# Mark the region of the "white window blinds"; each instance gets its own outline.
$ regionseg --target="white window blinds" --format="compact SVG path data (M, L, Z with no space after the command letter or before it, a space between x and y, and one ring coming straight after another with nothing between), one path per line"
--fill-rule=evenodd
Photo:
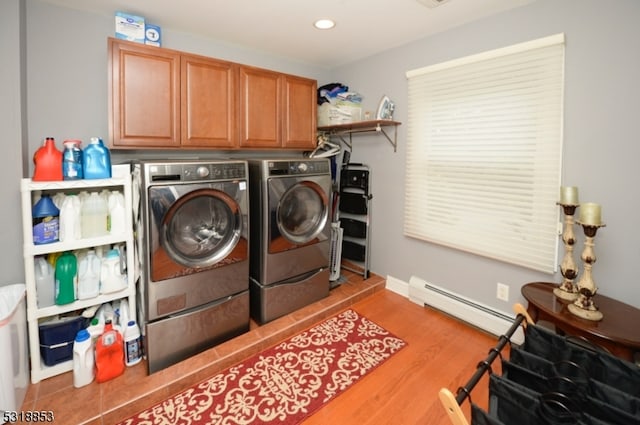
M560 186L564 75L564 36L561 34L408 72L408 142L404 233L408 236L448 246L549 273L555 273L557 262L559 208L556 204Z

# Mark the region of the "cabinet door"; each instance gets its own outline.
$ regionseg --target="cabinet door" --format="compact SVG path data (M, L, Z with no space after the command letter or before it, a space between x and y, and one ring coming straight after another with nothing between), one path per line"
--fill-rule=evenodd
M109 112L110 146L115 147L171 147L180 145L179 83L180 73L180 52L109 38Z
M313 149L316 145L317 94L317 82L314 80L287 75L284 80L283 109L283 133L282 146L286 148L302 148Z
M182 146L233 148L237 146L236 93L237 66L229 62L191 55L182 55L181 63L181 97L182 101L181 116Z
M240 121L241 125L240 146L252 148L275 148L281 146L281 95L282 74L262 69L240 66Z

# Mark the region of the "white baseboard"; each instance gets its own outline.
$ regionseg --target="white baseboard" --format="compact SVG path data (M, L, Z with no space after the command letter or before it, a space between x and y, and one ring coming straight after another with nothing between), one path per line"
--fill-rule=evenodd
M409 283L393 277L387 274L386 281L386 289L388 289L395 293L396 293L407 298L409 297Z

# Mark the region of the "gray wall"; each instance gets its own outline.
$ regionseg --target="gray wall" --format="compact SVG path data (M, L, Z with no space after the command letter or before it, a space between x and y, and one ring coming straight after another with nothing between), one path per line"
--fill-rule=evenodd
M339 80L364 95L365 108L374 111L383 93L396 102L395 119L407 123L405 71L439 62L561 32L566 33L566 70L564 184L580 186L580 200L602 203L605 226L596 237L597 262L593 273L602 293L640 307L640 285L636 283L640 250L636 243L640 232L631 220L640 203L634 184L640 180L640 170L635 161L640 149L636 145L640 92L637 80L640 64L639 33L640 3L636 0L616 0L604 3L593 0L539 0L530 5L495 16L329 71L182 33L163 30L163 40L166 47L317 78L320 85ZM9 166L2 166L4 198L18 202L20 174L31 175L31 157L45 136L52 135L57 139L107 136L106 73L106 38L113 33L113 15L105 16L56 7L38 0L26 0L26 38L20 38L18 0L1 1L2 42L0 53L16 62L2 68L3 112L5 158ZM355 138L353 160L367 163L373 167L373 212L372 271L407 281L414 275L507 312L519 297L519 286L528 281L560 281L560 275L551 276L402 236L406 124L398 129L399 148L396 154L384 138L366 135ZM2 261L15 271L3 274L0 285L22 279L21 248L15 241L21 240L19 207L2 212L8 235L2 232ZM511 300L507 303L495 300L495 284L499 281L511 285ZM18 66L20 40L26 41L26 71ZM19 96L21 80L26 78L28 96ZM14 113L26 104L29 110L21 116ZM29 165L18 167L22 157ZM8 104L3 91L12 95ZM20 141L28 144L22 150Z
M616 0L605 3L593 0L538 0L530 5L487 18L334 70L333 79L349 84L352 89L363 94L366 108L374 111L381 96L386 93L396 104L395 119L407 123L407 94L406 71L484 51L563 32L566 36L564 151L563 184L579 186L581 202L596 202L602 204L605 227L599 231L595 241L597 260L592 273L602 293L640 308L640 285L638 281L640 258L640 230L634 220L640 201L637 185L640 180L638 129L640 114L640 41L640 2L636 0ZM382 137L360 136L354 144L353 160L370 164L373 170L373 209L372 270L407 282L412 274L504 311L511 311L512 303L522 300L519 289L523 283L534 281L561 281L561 275L548 275L402 236L407 126L399 126L399 150L396 154ZM509 303L496 300L496 282L508 283L511 289ZM583 246L582 238L576 245L574 257L581 268L579 256Z
M0 127L2 131L2 159L0 167L0 204L0 221L2 230L0 232L0 286L24 282L20 196L20 182L23 166L22 145L27 142L24 133L26 129L23 120L24 96L23 59L24 2L20 0L5 0L0 3L0 55L2 62L0 69Z

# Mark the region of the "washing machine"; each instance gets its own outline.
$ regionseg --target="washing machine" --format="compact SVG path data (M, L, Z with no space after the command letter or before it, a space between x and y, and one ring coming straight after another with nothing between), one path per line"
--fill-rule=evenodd
M268 322L327 296L330 288L329 275L329 257L331 228L329 219L332 180L329 160L305 158L301 159L253 159L248 161L249 168L251 233L250 260L251 315L259 324Z
M137 201L139 208L136 223L137 256L140 266L139 297L149 374L157 371L249 330L250 317L249 286L249 220L248 169L246 161L219 160L165 161L139 161L132 164L133 180L139 191L134 191L134 210Z

